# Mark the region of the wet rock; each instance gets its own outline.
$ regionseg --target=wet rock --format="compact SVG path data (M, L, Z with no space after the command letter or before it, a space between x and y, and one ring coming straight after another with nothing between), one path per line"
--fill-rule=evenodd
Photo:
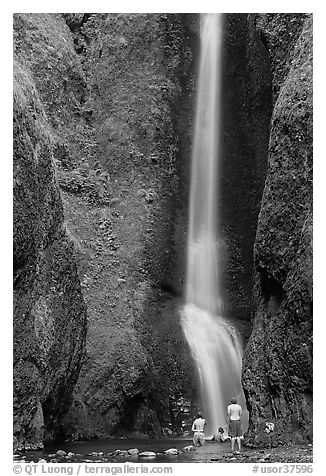
M133 448L128 450L129 455L137 455L139 454L139 450L137 448Z
M103 452L99 452L98 455L99 456L101 457L105 455L104 454Z
M162 430L162 431L165 437L166 436L172 436L172 430L170 428L166 427L165 426ZM185 436L187 435L182 435Z
M193 445L189 445L185 447L184 446L183 451L187 452L191 451L195 451L196 450L194 446Z
M61 456L65 456L68 454L63 450L59 450L56 452L56 456L63 457Z
M71 459L72 458L76 455L72 452L70 452L67 454L67 458Z
M156 453L154 452L149 451L145 451L141 453L139 453L139 457L146 458L156 458Z
M225 453L223 457L225 458L229 458L233 457L233 453L226 453L226 455Z
M48 462L44 459L41 459L37 462L40 463L46 463Z
M98 453L97 452L93 452L88 455L90 456L98 456Z
M165 454L170 455L176 455L178 454L178 450L175 448L171 448L169 449L164 451Z
M125 457L129 455L128 451L126 450L117 450L114 452L114 456Z

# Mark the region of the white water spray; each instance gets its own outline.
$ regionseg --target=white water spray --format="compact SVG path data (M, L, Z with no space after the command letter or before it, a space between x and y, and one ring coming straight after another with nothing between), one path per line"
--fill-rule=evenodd
M192 155L187 272L186 303L181 313L182 326L198 368L200 378L203 408L207 424L206 433L210 435L216 432L217 428L226 424L226 408L231 397L236 397L245 409L241 382L242 351L238 333L231 324L222 318L223 305L219 285L219 260L221 256L221 241L218 234L217 186L219 129L220 93L220 63L222 35L221 14L203 14L201 18L201 44L198 94L197 98L195 132Z

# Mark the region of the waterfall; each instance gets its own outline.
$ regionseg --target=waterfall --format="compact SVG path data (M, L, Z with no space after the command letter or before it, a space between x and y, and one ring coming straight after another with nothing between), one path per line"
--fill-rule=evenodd
M201 39L200 62L195 127L192 156L187 264L186 302L181 312L181 324L199 372L203 410L207 422L206 435L213 435L217 428L227 423L226 413L230 398L236 397L245 410L241 381L242 349L238 333L229 322L222 318L223 306L220 287L219 270L222 251L221 240L218 233L219 225L217 201L218 197L218 167L220 92L220 73L222 32L221 14L201 14Z

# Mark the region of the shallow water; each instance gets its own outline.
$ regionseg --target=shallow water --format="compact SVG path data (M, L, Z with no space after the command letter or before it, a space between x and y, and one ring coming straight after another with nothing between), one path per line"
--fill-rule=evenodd
M206 461L225 450L227 443L219 443L207 441L205 446L190 452L186 452L176 455L165 455L164 451L171 448L175 448L182 451L184 447L193 444L191 439L166 440L108 439L106 440L79 441L73 442L65 442L59 445L47 445L43 451L32 451L21 453L25 458L26 462L37 462L41 458L49 462L56 458L59 463L82 462L86 460L94 462L113 462L122 463L126 462L153 463L191 463L195 461ZM157 453L156 458L152 459L143 458L132 456L123 457L115 456L107 456L108 453L112 453L117 450L127 450L133 448L137 448L140 452L145 451L152 451ZM55 454L59 449L65 451L66 453L71 452L75 454L73 458L62 457L48 456ZM102 457L91 455L92 452L97 453L104 452Z

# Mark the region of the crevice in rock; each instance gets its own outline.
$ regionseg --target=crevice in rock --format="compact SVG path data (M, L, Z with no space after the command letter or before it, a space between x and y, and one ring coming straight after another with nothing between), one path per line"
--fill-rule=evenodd
M282 286L273 276L268 273L266 269L260 269L259 272L261 288L262 295L265 300L269 301L273 299L278 306L280 305L284 297L284 290Z

